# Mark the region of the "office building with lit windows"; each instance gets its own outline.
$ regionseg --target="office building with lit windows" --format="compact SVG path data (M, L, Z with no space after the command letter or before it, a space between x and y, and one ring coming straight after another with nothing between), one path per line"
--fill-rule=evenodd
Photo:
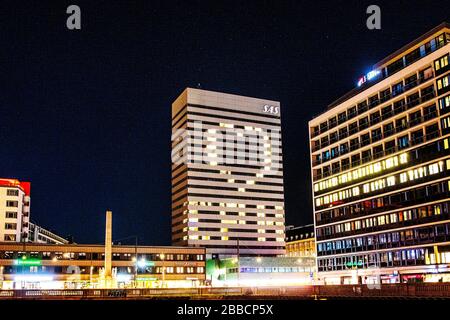
M370 72L359 79L356 88L330 105L327 110L309 122L310 136L312 181L318 271L319 277L327 283L367 283L378 280L384 282L431 281L450 281L450 209L450 72L449 59L450 25L445 22L376 64Z
M0 290L11 289L59 289L104 288L105 250L105 245L74 244L12 243L0 242ZM118 288L151 288L194 287L203 284L205 277L205 249L199 248L113 245L111 259L113 287Z
M4 179L0 178L0 241L11 242L16 242L27 241L28 237L29 229L30 201L30 188L31 184L28 182L22 182L16 179Z
M250 256L276 256L285 254L284 202L280 107L280 102L196 89L188 88L176 100L172 106L172 239L173 245L206 247L208 255L225 257L235 255Z

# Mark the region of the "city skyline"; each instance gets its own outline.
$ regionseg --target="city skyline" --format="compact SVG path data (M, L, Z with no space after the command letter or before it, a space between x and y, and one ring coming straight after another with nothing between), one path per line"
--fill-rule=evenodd
M184 87L190 86L219 91L280 101L283 106L283 126L286 202L286 225L298 225L312 222L311 196L308 184L298 181L309 181L307 153L307 122L343 93L356 86L359 77L381 58L448 18L438 11L432 19L402 26L401 19L413 16L416 8L413 4L399 15L393 5L383 7L383 30L370 32L365 26L365 4L355 5L348 17L348 24L335 27L340 18L334 17L335 6L325 6L320 14L312 7L298 6L298 12L284 7L275 9L247 3L243 9L223 8L223 13L215 12L197 14L195 9L160 7L173 14L189 13L185 19L173 24L166 19L154 14L149 6L140 3L141 14L117 4L95 11L95 4L80 4L89 12L99 12L97 21L87 14L85 28L78 34L61 32L55 7L42 3L31 9L44 20L26 19L29 13L18 3L17 11L22 18L19 30L16 18L3 21L3 29L12 31L6 34L6 63L2 77L6 94L1 98L5 111L1 142L6 151L0 155L3 166L0 176L33 182L32 217L39 223L63 235L72 234L80 243L102 243L102 236L94 232L101 227L98 217L108 207L116 213L116 221L121 226L118 238L134 234L139 234L140 243L170 244L170 104ZM323 49L329 42L337 47L334 61ZM119 17L119 26L103 25L111 15ZM237 31L255 24L255 32L245 36ZM321 16L328 13L330 20L319 24ZM255 9L262 11L260 16L252 17L251 12ZM177 40L191 50L179 50ZM159 156L155 156L150 144L155 144ZM237 16L232 25L228 21L229 15ZM151 46L157 41L161 47Z

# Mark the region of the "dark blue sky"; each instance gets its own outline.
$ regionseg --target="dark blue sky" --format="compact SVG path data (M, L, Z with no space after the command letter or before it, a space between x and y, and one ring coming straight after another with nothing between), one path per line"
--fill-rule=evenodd
M72 234L77 242L103 242L104 211L110 207L114 213L114 239L138 234L141 243L160 245L170 244L170 163L171 103L185 87L201 84L201 88L282 101L282 110L287 224L299 225L312 222L307 130L307 121L326 108L328 104L354 87L358 77L387 55L444 21L449 21L450 5L448 1L376 1L382 11L382 30L371 31L366 28L366 9L371 1L165 1L1 1L0 100L0 176L32 181L31 219L63 235ZM71 4L80 5L82 12L82 31L66 30L66 7Z

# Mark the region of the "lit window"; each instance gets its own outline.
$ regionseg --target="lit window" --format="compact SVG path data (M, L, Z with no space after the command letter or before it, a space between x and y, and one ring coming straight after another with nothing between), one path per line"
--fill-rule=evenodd
M442 126L445 129L450 128L450 116L449 116L447 117L446 117L442 119L441 118Z
M390 186L394 186L395 184L395 177L393 176L391 176L387 178L387 185Z
M400 176L400 183L408 182L406 181L408 180L407 173L401 173Z
M402 154L400 156L400 164L404 164L407 163L408 159L408 154L406 153Z
M449 86L449 82L450 76L446 76L442 78L437 81L438 89L439 90Z
M364 184L363 187L363 192L366 193L370 192L370 185L368 184Z
M448 55L445 56L440 58L441 59L436 60L434 64L435 64L435 70L437 71L442 68L443 68L448 65Z

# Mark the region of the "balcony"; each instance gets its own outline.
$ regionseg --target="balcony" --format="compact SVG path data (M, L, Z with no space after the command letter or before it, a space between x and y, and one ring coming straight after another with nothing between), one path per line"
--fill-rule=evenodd
M381 152L376 153L368 157L365 157L365 161L369 162L394 153L401 151L406 148L434 139L440 136L440 131L434 131L429 133L424 136L420 137L417 141L412 139L407 140L404 147L395 146L387 149ZM339 172L333 172L333 174L343 172L351 168L355 168L361 164L360 160L351 163L351 165L342 165ZM313 178L314 182L323 178L327 177L331 175L331 172L326 175L316 174ZM313 161L313 167L326 162L332 160L332 158L328 158L322 161L318 160ZM360 143L350 146L350 151L353 151L352 146L355 150L359 148ZM335 156L336 157L347 153L348 151L344 152L337 152ZM433 112L434 116L436 116L436 112Z
M445 199L450 195L448 192L444 193L430 195L427 199L413 200L408 200L403 203L394 205L388 205L383 207L361 210L352 214L343 214L335 217L330 216L317 222L317 225L321 225L343 221L350 219L358 218L387 211L395 210L399 210L403 207L419 205L424 205L432 201L436 201ZM436 215L434 219L438 220L442 220L444 216ZM412 225L418 222L411 220L406 223ZM410 183L411 187L413 187L415 183ZM324 240L323 238L319 240Z
M447 67L442 68L438 71L436 73L432 72L431 75L425 76L420 77L408 83L401 87L393 89L393 92L382 96L382 98L372 101L368 104L368 110L378 106L382 100L383 103L425 82L437 76L442 74L450 69L450 65L445 66ZM371 82L370 87L378 83L391 76L410 65L434 52L449 43L445 41L443 42L435 43L435 44L427 48L425 53L416 57L396 68L387 74L384 74L375 81ZM328 127L320 130L313 132L312 137L315 137L320 134L328 130ZM347 116L347 120L348 120L356 116L357 114L356 110ZM365 86L361 89L364 90L368 88L368 86ZM343 123L339 121L339 124Z
M410 109L431 100L436 96L436 92L433 90L408 102L400 107L395 108L383 114L381 117L383 121L386 120L395 115ZM337 138L330 141L327 140L319 145L317 145L312 148L312 152L315 152L336 142L342 139L357 133L368 128L370 123L363 123L359 126L357 126L350 128L348 133L340 134ZM428 119L422 118L419 123L419 120L414 119L414 123L409 123L405 126L390 129L383 132L383 137L386 138L394 134L402 131L408 128L416 125L424 121L430 120L436 116L434 112L427 115ZM380 122L379 118L371 119L370 126L374 125L379 122ZM350 151L355 151L358 147L354 148L350 147Z

